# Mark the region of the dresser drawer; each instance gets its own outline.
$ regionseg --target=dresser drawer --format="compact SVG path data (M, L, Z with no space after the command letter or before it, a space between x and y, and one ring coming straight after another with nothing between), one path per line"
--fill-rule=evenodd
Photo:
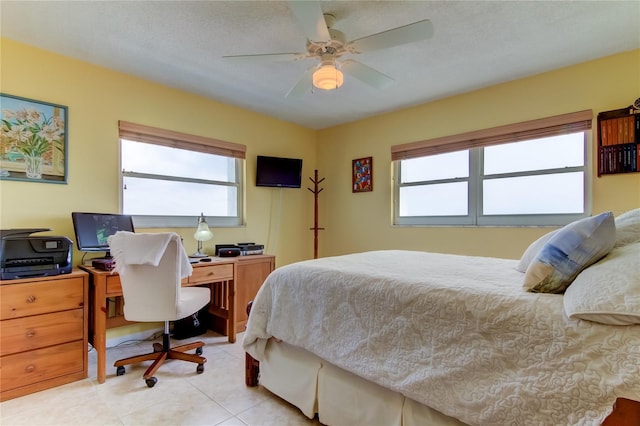
M76 309L84 305L84 282L82 278L59 279L54 281L47 281L4 285L0 287L0 300L1 306L0 319L11 319L63 310Z
M2 344L0 348L0 355L2 356L82 339L84 327L82 309L71 310L33 316L29 317L0 321L0 336L2 336Z
M77 372L81 372L84 368L83 361L83 351L87 350L82 341L78 341L17 354L0 357L0 382L3 392L8 390Z
M221 265L208 265L204 267L194 267L192 274L188 279L189 284L208 283L212 283L212 282L229 280L233 279L233 264L223 264Z

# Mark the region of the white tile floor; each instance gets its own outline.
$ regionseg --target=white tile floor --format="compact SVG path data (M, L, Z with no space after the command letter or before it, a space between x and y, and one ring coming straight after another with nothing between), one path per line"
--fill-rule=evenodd
M175 345L198 339L205 341L204 355L207 359L204 373L196 374L195 364L174 360L165 363L156 375L158 382L153 388L148 388L142 378L142 374L150 363L128 366L126 374L119 377L115 375L114 361L127 356L148 352L151 348L151 342L145 342L109 349L107 353L107 378L105 384L98 384L96 378L96 351L89 352L89 378L0 403L0 422L1 426L24 425L217 425L225 426L290 425L320 425L319 421L308 419L297 409L260 386L253 388L246 387L244 383L244 354L241 345L243 335L239 334L236 344L229 344L225 337L210 331L204 335L191 339L172 341Z

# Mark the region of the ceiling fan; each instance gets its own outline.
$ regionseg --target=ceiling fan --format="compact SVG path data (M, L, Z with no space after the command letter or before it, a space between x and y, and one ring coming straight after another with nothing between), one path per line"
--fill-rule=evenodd
M338 89L343 83L343 71L348 74L378 89L383 89L394 83L392 78L360 62L350 59L342 60L343 55L363 53L428 39L433 35L433 26L429 20L423 20L351 41L348 41L343 33L333 28L336 20L335 15L323 14L319 1L290 1L289 6L307 37L305 53L280 53L224 56L224 60L236 62L255 62L315 59L320 63L308 69L300 79L287 93L285 97L299 97L314 87L326 90Z

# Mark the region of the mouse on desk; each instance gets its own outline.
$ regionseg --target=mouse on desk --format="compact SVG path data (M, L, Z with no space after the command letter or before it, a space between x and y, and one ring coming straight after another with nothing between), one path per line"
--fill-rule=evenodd
M210 262L213 260L209 257L205 257L205 258L200 259L200 262Z

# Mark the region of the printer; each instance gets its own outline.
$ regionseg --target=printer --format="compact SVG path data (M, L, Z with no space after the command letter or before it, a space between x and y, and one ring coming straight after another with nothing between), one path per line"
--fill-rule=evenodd
M47 228L33 228L29 229L14 229L0 230L0 279L4 280L45 276L53 276L72 272L72 242L69 238L62 236L34 236L30 234L52 230Z

